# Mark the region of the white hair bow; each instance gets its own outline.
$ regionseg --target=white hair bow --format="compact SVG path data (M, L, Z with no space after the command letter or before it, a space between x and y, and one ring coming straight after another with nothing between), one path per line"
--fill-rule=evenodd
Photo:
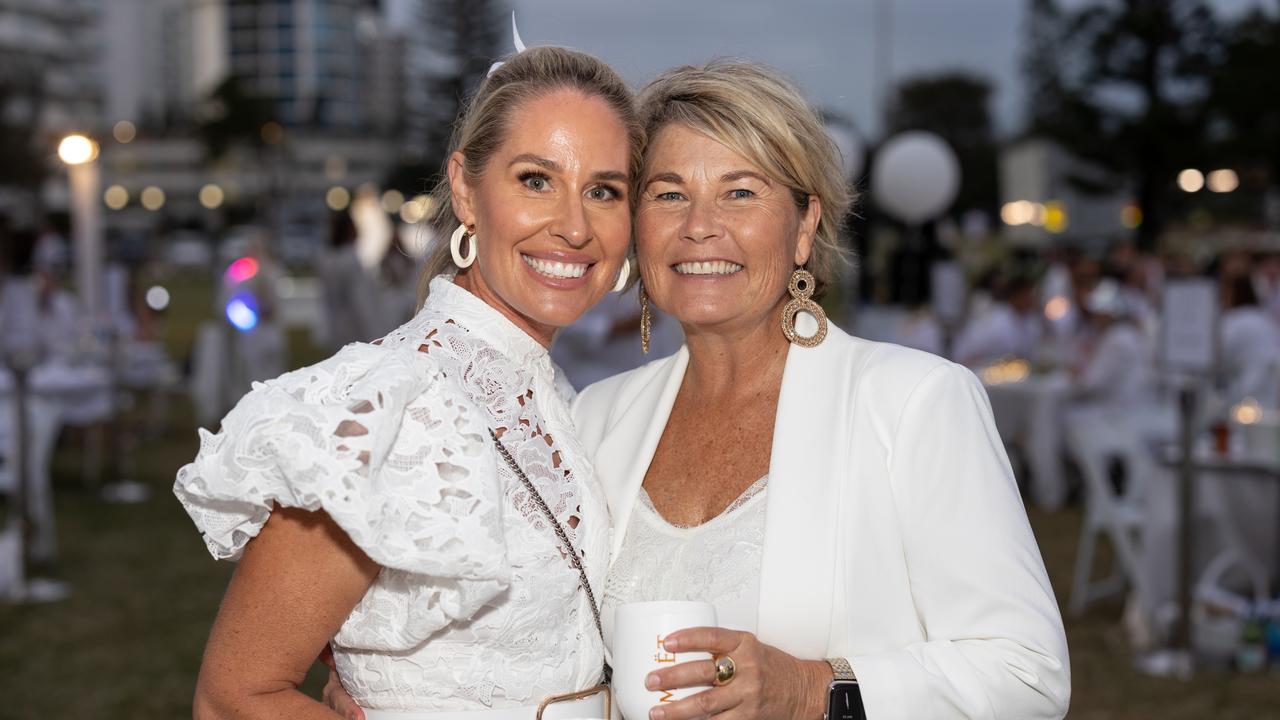
M511 16L512 32L514 45L517 53L525 51L526 47L519 33L516 21L515 11L513 11ZM504 64L502 60L492 64L488 71L487 75L491 76L498 68Z

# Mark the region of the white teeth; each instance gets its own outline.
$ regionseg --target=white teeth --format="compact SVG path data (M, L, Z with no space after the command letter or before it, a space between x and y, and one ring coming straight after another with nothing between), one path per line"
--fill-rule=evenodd
M590 265L583 263L565 263L538 259L522 254L521 256L525 263L539 273L553 278L577 278L582 276Z
M743 265L721 260L719 261L693 262L679 263L674 266L677 273L691 275L727 275L735 273L743 269Z

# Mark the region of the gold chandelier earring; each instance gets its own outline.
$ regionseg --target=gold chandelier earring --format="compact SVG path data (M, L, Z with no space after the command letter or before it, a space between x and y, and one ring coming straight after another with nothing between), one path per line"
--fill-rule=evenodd
M648 354L650 350L650 346L651 326L652 322L648 297L642 281L639 284L639 299L641 311L640 320L640 326L642 349L643 354Z
M787 289L792 297L783 310L781 320L783 333L789 342L807 348L817 347L825 338L828 330L826 314L820 306L811 299L816 287L816 282L812 274L802 268L798 268L793 272ZM801 311L811 315L817 320L818 326L816 332L807 338L798 333L795 326L795 318Z

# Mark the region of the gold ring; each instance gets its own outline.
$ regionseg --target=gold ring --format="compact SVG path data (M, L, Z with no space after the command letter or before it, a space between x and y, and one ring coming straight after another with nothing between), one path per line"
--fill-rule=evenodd
M715 669L715 677L714 684L717 686L723 686L729 684L734 679L736 672L736 666L732 658L728 656L721 656L716 658L714 663Z

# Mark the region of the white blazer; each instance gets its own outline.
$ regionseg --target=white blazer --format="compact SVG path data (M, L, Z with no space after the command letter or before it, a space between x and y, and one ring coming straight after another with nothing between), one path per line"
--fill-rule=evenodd
M982 386L969 371L942 358L889 344L860 340L832 327L825 341L813 350L792 346L786 359L773 439L761 577L758 638L800 658L848 657L859 679L867 714L872 720L938 718L1062 718L1071 695L1067 646L1060 614ZM614 530L614 556L622 543L633 506L680 387L688 361L687 347L673 355L587 387L574 402L575 420L608 498Z

